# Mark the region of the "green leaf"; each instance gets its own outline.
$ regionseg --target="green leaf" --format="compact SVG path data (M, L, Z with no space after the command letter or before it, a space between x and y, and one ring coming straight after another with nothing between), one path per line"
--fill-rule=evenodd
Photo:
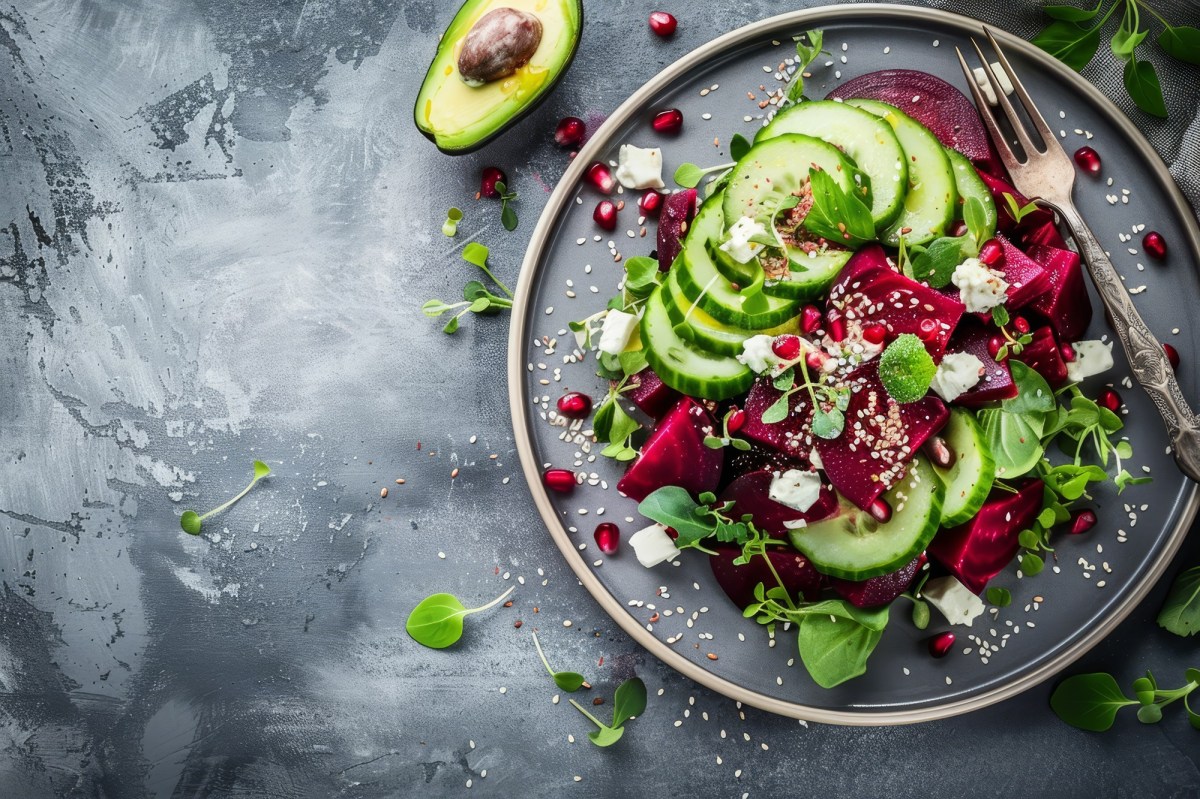
M560 689L570 693L576 691L581 688L586 679L581 674L574 672L556 672L553 676L554 681Z
M765 424L774 424L782 421L787 418L790 411L790 394L786 392L762 413L761 421Z
M1026 474L1041 460L1044 451L1041 442L1040 418L1023 414L1008 413L998 409L984 409L978 412L978 419L983 427L989 448L996 463L998 477L1010 479Z
M518 218L516 213L511 204L507 201L502 201L501 208L501 221L502 225L506 230L511 231L515 230L518 225Z
M1053 710L1060 719L1077 728L1097 732L1105 731L1111 728L1121 707L1138 704L1136 700L1127 699L1113 677L1105 672L1071 676L1062 681L1051 695L1050 703Z
M199 514L192 510L187 510L180 516L180 525L183 531L191 535L200 535L202 524Z
M462 252L462 258L469 263L482 268L486 266L487 261L489 254L489 249L485 246L477 242L470 242L464 248Z
M1007 589L1002 587L988 587L986 594L988 603L1001 608L1007 607L1011 604L1012 600L1011 592Z
M439 300L434 299L426 302L422 307L422 311L427 317L434 318L447 312L461 307L461 304L449 304Z
M789 368L784 371L773 379L772 384L777 390L786 392L794 386L795 382L795 372L793 368Z
M1162 707L1156 704L1149 704L1139 707L1136 714L1139 721L1145 724L1151 724L1158 723L1162 718Z
M823 688L830 688L865 673L868 659L881 638L887 621L886 606L881 613L877 610L869 617L860 610L856 613L849 611L847 604L838 600L829 600L808 607L799 625L798 646L802 661L815 682Z
M588 733L588 738L596 745L602 747L608 747L620 740L624 731L622 727L613 728L605 726L601 726L595 731Z
M443 326L442 332L449 335L455 333L459 327L460 321L460 316L455 315Z
M1010 214L1016 223L1020 223L1024 217L1038 210L1038 206L1036 201L1031 201L1022 207L1013 195L1007 192L1003 192L1002 194Z
M181 529L191 535L199 535L201 531L203 520L220 513L227 509L244 497L262 479L268 476L271 472L270 467L259 459L252 462L252 478L248 485L239 493L219 506L201 515L192 510L187 510L181 515L180 522Z
M941 288L949 285L955 269L965 258L975 254L968 251L974 240L966 237L943 237L935 240L911 260L912 279L928 283L932 288Z
M1156 117L1165 119L1168 115L1158 75L1152 63L1138 60L1132 56L1124 68L1124 82L1127 92L1140 109Z
M928 391L937 368L932 358L919 338L911 333L904 333L891 342L881 355L878 369L880 380L891 397L900 403L910 403L922 399Z
M1101 40L1099 26L1095 28L1085 28L1074 22L1066 21L1057 21L1050 24L1033 38L1032 43L1058 59L1075 71L1080 71L1092 60L1099 48Z
M735 133L732 137L729 144L729 156L735 161L739 161L748 152L751 147L751 142L739 133Z
M693 544L715 533L716 522L708 518L698 519L694 512L700 507L683 487L675 486L664 486L651 493L638 505L638 511L647 518L676 530L679 535L677 542L678 546Z
M1002 408L1007 414L1037 414L1051 412L1055 406L1055 395L1046 380L1037 371L1020 361L1013 360L1009 364L1011 375L1018 392L1016 397L1003 401Z
M930 621L931 614L928 603L923 600L915 600L913 605L912 614L912 621L915 627L920 630L926 629Z
M979 248L989 236L988 216L987 211L982 201L978 197L972 196L967 198L963 208L963 218L973 243L975 251L969 255L977 255Z
M638 298L648 296L659 283L660 272L657 260L644 256L634 256L625 260L624 265L626 274L625 289Z
M618 361L625 378L638 373L645 369L648 365L645 349L639 349L637 350L628 350L621 353L618 357Z
M1152 679L1148 677L1142 677L1135 680L1132 686L1135 696L1141 704L1146 705L1153 703L1156 697L1156 687Z
M470 280L464 285L463 292L463 297L465 301L472 302L482 297L489 297L490 293L481 281L475 280Z
M795 40L798 60L797 71L801 71L817 58L823 50L823 30L819 29L805 31L804 36L807 40L807 45L800 37Z
M1044 568L1045 562L1041 556L1032 552L1027 552L1020 558L1020 567L1022 572L1028 576L1034 576L1040 573Z
M828 440L836 439L843 432L845 422L843 412L836 408L828 410L820 408L815 408L813 413L812 426L812 433L820 438Z
M405 629L414 640L427 647L438 649L445 648L457 642L462 636L465 616L486 610L501 602L513 591L512 587L494 600L481 607L468 609L453 595L446 593L433 594L420 602L408 616Z
M613 727L620 727L627 721L642 714L647 706L647 691L644 682L638 678L634 677L623 682L616 690L613 701Z
M1176 578L1165 600L1157 619L1159 626L1179 636L1191 636L1200 631L1200 566L1195 566L1180 573Z
M447 218L443 224L442 229L443 234L448 237L454 237L457 232L458 223L463 219L463 213L458 207L451 207L447 213Z
M1082 22L1087 21L1095 17L1099 12L1102 5L1102 0L1097 5L1095 9L1082 9L1074 6L1064 5L1048 5L1043 8L1044 13L1054 19L1063 21L1074 22Z
M1127 25L1130 21L1128 13L1110 43L1113 54L1120 59L1126 59L1132 56L1135 48L1145 39L1149 32L1148 30L1136 30Z
M809 170L812 205L802 224L811 232L838 244L854 248L875 240L874 222L870 210L855 192L846 195L827 172L814 167Z
M1159 44L1167 54L1177 59L1194 64L1200 64L1200 28L1189 26L1167 26L1157 39Z
M1004 305L998 305L991 310L993 323L999 327L1004 327L1009 323L1010 319L1009 313Z
M695 164L685 162L678 167L674 174L674 181L680 186L686 188L693 188L697 185L706 172Z

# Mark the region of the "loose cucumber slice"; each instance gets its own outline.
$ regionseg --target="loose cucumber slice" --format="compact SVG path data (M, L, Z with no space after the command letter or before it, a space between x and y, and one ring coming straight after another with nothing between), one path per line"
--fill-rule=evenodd
M906 477L882 496L894 510L888 523L880 524L866 512L839 496L839 509L834 515L789 532L791 543L808 558L819 571L830 576L848 580L859 581L896 571L909 563L923 551L938 531L945 489L928 462L919 456L910 464Z
M710 352L680 338L664 303L664 286L659 286L647 300L640 325L640 332L648 363L665 384L682 393L705 399L721 400L746 392L756 376L748 367L731 357Z
M862 99L849 99L846 103L880 116L892 126L905 153L909 172L908 189L904 196L902 210L889 227L880 234L882 241L896 247L902 234L909 244L923 244L942 236L953 220L958 198L953 169L944 148L935 136L921 124L892 106L878 101Z
M955 459L949 469L933 468L945 486L946 494L942 512L941 526L952 527L967 522L977 514L991 491L996 474L995 464L982 429L971 412L960 408L952 408L949 420L940 434L945 440Z
M764 281L764 294L805 302L823 296L829 287L854 253L849 250L828 248L823 251L810 254L798 249L789 250L789 274L784 279Z
M956 219L963 219L963 208L968 198L974 197L980 201L984 209L986 222L983 240L994 237L998 218L997 211L992 195L968 158L952 148L944 148L953 169L959 199L955 215Z
M799 333L799 318L793 317L780 326L763 330L748 330L725 324L714 318L697 305L687 300L676 279L676 272L670 272L664 282L663 300L676 332L682 338L702 348L717 354L736 356L742 352L744 340L754 335L763 334L775 336L787 333Z
M783 134L796 133L817 137L835 146L851 158L871 180L871 209L877 230L884 230L899 214L908 181L908 169L904 151L896 134L888 123L874 114L842 102L823 100L803 102L779 112L767 126L758 133L755 141L760 142Z

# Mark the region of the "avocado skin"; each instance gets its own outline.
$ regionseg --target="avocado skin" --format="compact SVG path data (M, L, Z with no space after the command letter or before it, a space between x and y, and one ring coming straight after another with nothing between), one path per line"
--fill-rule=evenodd
M582 0L570 0L574 8L576 22L569 49L556 66L554 75L534 94L521 105L485 133L476 138L455 146L446 145L438 142L436 132L425 127L421 122L422 99L426 94L427 87L436 82L458 78L454 75L436 74L438 66L447 48L452 48L455 42L447 37L446 33L454 29L461 18L472 15L478 7L488 4L490 0L465 0L439 40L438 45L414 102L413 117L416 128L442 152L448 155L463 155L471 153L481 148L521 121L541 104L566 74L572 64L580 43L584 19Z

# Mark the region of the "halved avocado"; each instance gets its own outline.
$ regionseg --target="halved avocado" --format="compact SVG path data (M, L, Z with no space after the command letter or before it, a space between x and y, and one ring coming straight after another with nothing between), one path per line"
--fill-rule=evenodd
M414 117L417 128L447 154L463 154L478 148L518 121L536 107L565 73L573 58L579 42L583 20L582 0L466 0L439 41L438 48L416 99ZM542 22L541 40L529 61L512 75L475 87L465 84L457 68L459 54L467 34L481 17L496 8L512 8L532 14Z

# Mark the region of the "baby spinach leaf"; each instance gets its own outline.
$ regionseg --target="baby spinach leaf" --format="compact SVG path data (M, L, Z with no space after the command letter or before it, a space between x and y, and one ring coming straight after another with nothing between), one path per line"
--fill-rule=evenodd
M583 686L585 679L582 674L574 672L557 672L552 669L546 658L537 636L534 632L532 636L539 657L545 668L557 686L568 693L573 693Z
M865 673L868 659L881 638L887 622L887 608L868 611L856 608L841 600L829 600L807 607L798 629L798 647L802 662L816 683L826 689Z
M440 593L434 594L421 601L410 613L405 628L409 635L418 643L430 648L441 649L456 643L462 636L465 616L487 610L504 600L514 589L510 588L494 600L480 607L468 609L454 596L448 593Z
M1127 698L1111 675L1106 673L1091 673L1068 677L1059 684L1051 695L1050 703L1053 711L1065 722L1080 729L1097 732L1105 731L1111 728L1120 709L1125 706L1139 704L1137 700Z
M1126 64L1124 71L1124 82L1127 92L1139 108L1153 116L1164 119L1168 116L1160 81L1155 68L1151 62L1138 60L1131 54L1130 60Z
M672 528L679 534L677 545L681 546L697 542L715 532L715 522L707 516L703 517L697 516L696 511L703 509L684 488L677 486L664 486L651 493L638 506L638 512L651 520Z
M1032 43L1057 58L1073 70L1080 71L1092 60L1100 46L1100 25L1090 28L1086 28L1073 21L1058 20L1052 23L1045 28L1032 39Z
M643 681L636 677L624 681L617 689L614 695L613 708L613 727L620 727L627 721L643 713L647 705L647 691Z
M1159 36L1158 42L1165 52L1175 58L1193 64L1200 64L1200 28L1189 26L1167 26Z
M1159 626L1179 636L1190 636L1200 632L1200 566L1195 566L1180 573L1174 582L1166 598L1157 619Z

